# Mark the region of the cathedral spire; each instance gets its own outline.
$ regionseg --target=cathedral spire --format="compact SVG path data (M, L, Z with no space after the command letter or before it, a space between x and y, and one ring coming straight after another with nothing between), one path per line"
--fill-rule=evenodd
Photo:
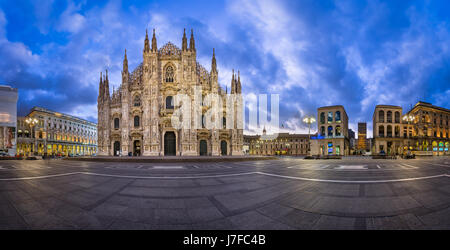
M190 42L189 46L190 50L195 52L196 51L195 46L195 42L193 33L193 29L191 29L191 33Z
M234 68L232 71L231 89L231 94L235 94L236 87L235 84L235 79Z
M110 95L109 90L109 84L108 75L108 71L106 68L106 74L104 83L105 85L105 94L108 99Z
M182 51L187 51L187 39L185 31L185 29L184 29L182 41Z
M104 90L103 82L102 77L102 72L100 72L100 76L99 89L99 97L103 96Z
M148 53L150 50L148 35L148 31L146 28L146 33L144 47L144 53Z
M125 53L123 63L123 73L128 72L128 63L126 50L125 48Z
M238 69L238 74L237 87L236 92L240 94L241 92L241 85L240 76L240 72Z
M213 53L211 67L211 72L216 73L217 73L217 67L215 55L215 51L213 47Z
M155 52L157 51L157 42L155 34L155 29L153 29L152 45L152 51Z

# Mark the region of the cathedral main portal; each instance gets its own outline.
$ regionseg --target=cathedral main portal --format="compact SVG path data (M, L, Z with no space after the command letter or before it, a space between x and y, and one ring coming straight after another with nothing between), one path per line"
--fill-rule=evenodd
M166 156L170 155L175 156L176 154L176 137L174 132L166 132L164 136L164 155Z

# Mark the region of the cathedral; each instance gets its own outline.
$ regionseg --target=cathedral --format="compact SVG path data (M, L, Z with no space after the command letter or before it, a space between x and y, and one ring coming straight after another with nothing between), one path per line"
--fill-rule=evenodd
M110 92L109 87L108 70L105 75L100 72L100 79L98 101L98 155L109 156L129 155L140 156L202 156L243 155L242 97L240 75L233 72L230 93L227 87L225 92L218 84L218 72L214 49L211 62L211 68L209 72L197 62L194 36L192 29L188 48L186 32L183 33L181 49L169 41L158 50L156 37L154 29L151 45L146 31L143 53L143 62L129 73L126 49L123 61L122 82L119 88ZM184 126L179 126L173 122L177 118L192 117L183 121ZM188 97L189 102L184 101L180 102L178 96ZM220 126L207 126L207 121L212 124ZM213 103L220 109L212 109ZM179 108L182 103L184 106L181 113ZM204 117L209 113L208 120Z

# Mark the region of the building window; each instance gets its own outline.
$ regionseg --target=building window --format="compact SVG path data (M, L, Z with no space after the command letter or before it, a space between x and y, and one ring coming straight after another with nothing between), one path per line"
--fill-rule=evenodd
M395 137L400 137L400 126L395 126Z
M328 120L327 118L328 123L332 123L333 119L333 112L329 111L331 112L328 112Z
M174 107L173 101L173 97L171 96L167 96L166 99L166 109L173 109Z
M205 115L202 114L201 120L202 118L201 122L202 124L202 128L205 128L206 126L206 120Z
M223 121L223 125L222 123L223 126L223 129L227 128L226 127L226 119L224 116L222 120Z
M321 136L325 136L325 127L323 126L321 126L321 130L320 134Z
M389 125L387 127L387 137L392 137L392 127L393 126Z
M140 117L138 116L134 116L134 127L139 127L140 125Z
M341 128L338 124L335 129L335 136L341 136Z
M140 95L139 97L138 95L134 97L133 105L136 107L142 106L141 105Z
M115 129L119 129L120 125L120 123L119 118L115 118L114 121L114 127Z
M173 82L174 80L174 71L172 66L168 66L166 69L165 77L165 81L168 82Z
M341 121L341 112L340 111L336 111L335 114L335 121L336 123L340 123Z
M328 126L328 136L331 137L333 136L333 127L332 126Z
M400 114L397 110L395 113L395 123L400 123Z
M320 123L323 124L325 123L325 114L323 111L320 115Z
M385 111L381 110L379 112L379 122L384 123L384 112Z
M393 112L389 111L387 113L387 123L392 123L392 113Z
M379 137L384 137L384 126L379 126L378 133Z

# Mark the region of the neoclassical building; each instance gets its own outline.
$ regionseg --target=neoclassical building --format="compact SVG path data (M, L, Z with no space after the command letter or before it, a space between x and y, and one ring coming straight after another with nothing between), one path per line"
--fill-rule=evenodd
M403 154L409 151L416 155L448 155L450 146L450 127L449 122L450 114L450 110L445 108L436 106L426 102L419 101L404 115L400 106L386 105L377 105L373 114L373 130L374 146L373 153L378 154L383 153L391 155L398 154Z
M197 62L194 36L192 29L188 48L186 33L183 33L181 49L170 42L158 49L154 29L151 44L147 33L144 41L143 62L131 72L128 71L128 62L126 52L123 61L122 82L119 88L110 94L109 87L108 72L104 76L100 73L100 81L98 101L98 155L132 155L155 156L180 155L186 156L209 155L242 155L243 138L241 84L239 73L235 76L234 69L231 84L231 92L225 91L218 85L218 73L215 55L213 50L210 72ZM183 126L172 124L174 115L184 121ZM220 108L211 112L212 108L216 104ZM189 98L181 101L180 95ZM220 126L208 126L209 122ZM178 112L184 104L183 112Z
M309 139L308 134L298 134L280 133L276 135L266 135L266 129L263 130L263 135L244 135L244 144L248 146L248 155L281 155L300 156L308 155Z
M97 124L74 116L53 111L40 107L33 107L27 116L17 118L17 155L38 155L42 156L59 155L65 156L74 155L93 155L97 153Z

